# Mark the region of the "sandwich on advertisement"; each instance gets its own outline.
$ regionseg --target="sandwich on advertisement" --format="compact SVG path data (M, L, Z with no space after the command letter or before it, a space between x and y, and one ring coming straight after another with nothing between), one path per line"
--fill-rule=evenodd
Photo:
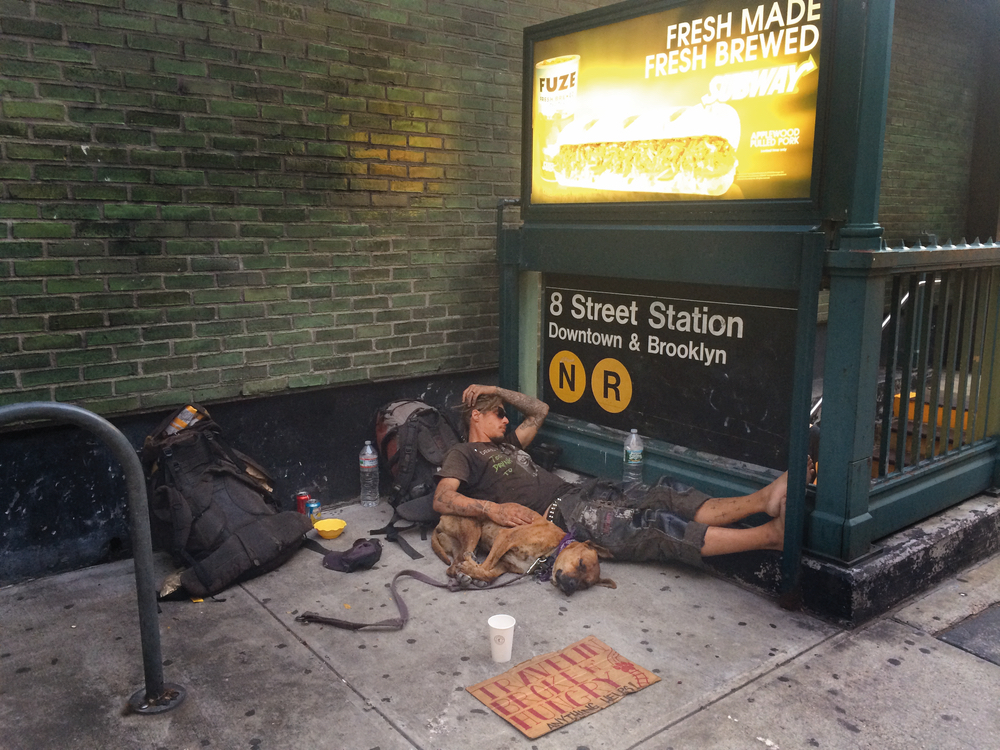
M679 109L664 115L637 115L623 119L612 117L596 119L583 124L573 123L561 132L553 158L553 171L557 182L564 186L613 190L717 196L725 194L734 182L737 164L737 149L740 138L740 119L735 110L727 104L718 103Z

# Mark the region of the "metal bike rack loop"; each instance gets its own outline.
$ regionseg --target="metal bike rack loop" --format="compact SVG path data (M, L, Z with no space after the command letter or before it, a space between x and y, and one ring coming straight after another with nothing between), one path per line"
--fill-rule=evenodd
M77 406L46 402L28 402L0 407L0 426L10 423L39 420L74 424L90 431L107 445L124 469L127 484L129 511L145 682L145 687L131 696L128 702L132 711L142 714L161 713L173 709L185 699L186 691L178 685L164 683L155 585L153 573L153 560L146 488L143 470L137 454L122 432L104 418Z

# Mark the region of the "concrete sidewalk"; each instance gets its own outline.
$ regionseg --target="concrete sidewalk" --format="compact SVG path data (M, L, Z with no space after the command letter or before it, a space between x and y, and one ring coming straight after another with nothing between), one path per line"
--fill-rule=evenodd
M771 600L703 572L682 566L604 564L603 573L617 581L618 589L597 588L566 597L554 587L527 581L500 589L451 593L406 577L399 588L412 616L403 631L350 631L294 621L305 610L366 623L396 615L387 587L396 572L409 567L443 581L444 568L418 534L406 536L425 557L414 562L395 544L387 544L375 569L346 574L325 570L319 553L305 548L280 569L203 602L163 602L160 623L165 680L185 687L187 699L175 710L155 716L125 712L128 697L144 686L132 562L111 564L0 589L0 746L7 750L49 748L223 748L337 750L513 748L611 750L685 748L1000 748L1000 722L994 700L1000 689L1000 667L971 651L990 655L982 643L997 643L991 628L979 629L963 641L954 625L969 626L1000 597L1000 560L994 557L858 630L846 631L801 612L783 611ZM528 739L464 690L538 654L555 651L592 634L662 680L604 709L535 740ZM340 551L389 519L389 508L365 509L353 504L336 510L349 526L338 540L320 542ZM500 666L491 662L485 621L499 611L516 616L513 662Z

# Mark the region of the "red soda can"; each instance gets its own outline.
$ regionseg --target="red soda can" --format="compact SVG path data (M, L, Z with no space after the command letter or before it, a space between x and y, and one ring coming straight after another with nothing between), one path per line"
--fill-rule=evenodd
M296 505L298 513L307 514L306 505L311 499L309 494L304 491L300 491L295 494Z

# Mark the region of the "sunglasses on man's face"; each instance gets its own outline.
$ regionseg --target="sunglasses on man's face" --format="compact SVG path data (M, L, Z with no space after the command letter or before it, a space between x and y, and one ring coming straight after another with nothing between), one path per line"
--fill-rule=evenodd
M506 417L506 413L505 410L502 406L496 408L495 413L499 420L503 421Z

